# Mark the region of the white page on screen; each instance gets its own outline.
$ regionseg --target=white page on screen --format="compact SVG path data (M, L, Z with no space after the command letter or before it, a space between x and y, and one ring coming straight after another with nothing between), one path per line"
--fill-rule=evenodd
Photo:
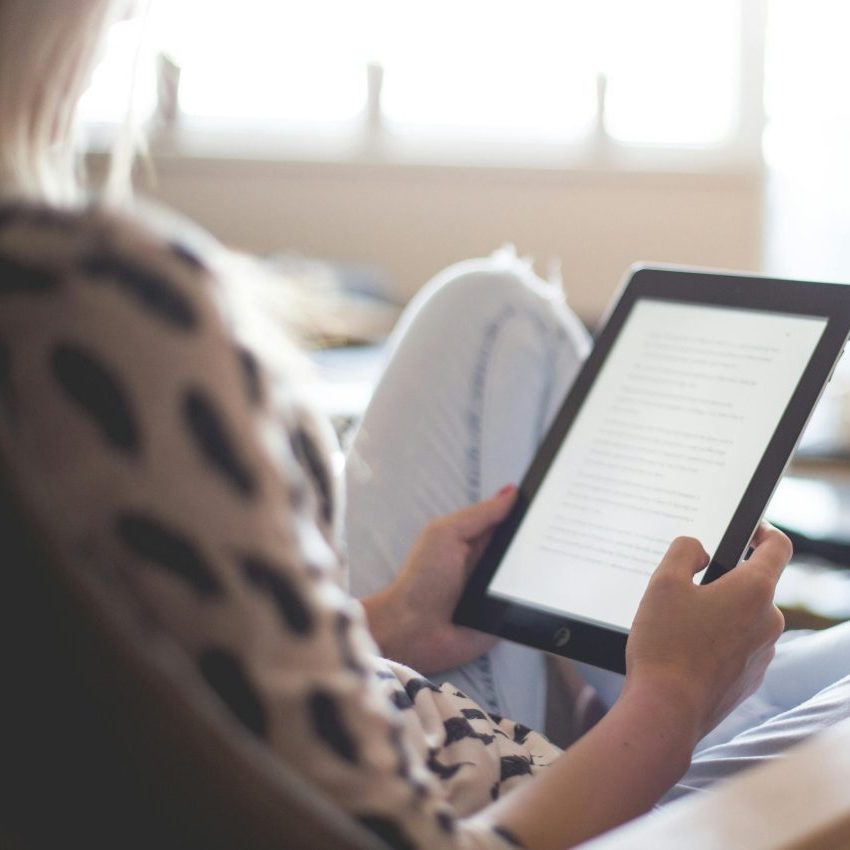
M487 589L491 595L626 631L630 628L650 576L675 536L695 536L713 556L724 534L826 326L826 318L642 299L635 304Z

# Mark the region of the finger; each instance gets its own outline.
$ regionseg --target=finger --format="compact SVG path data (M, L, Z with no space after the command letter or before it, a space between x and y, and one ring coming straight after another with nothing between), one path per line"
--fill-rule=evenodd
M775 583L781 575L784 568L793 554L793 547L788 537L783 533L764 522L759 526L752 541L753 552L747 560L739 566L748 570L759 570L768 573Z
M677 537L672 541L658 567L656 573L664 573L678 575L689 580L696 574L706 567L709 561L709 556L699 541L691 537Z
M766 539L771 532L778 532L779 530L774 526L768 522L763 520L759 524L753 535L750 546L754 548Z
M484 533L491 530L506 517L515 502L517 494L517 487L510 485L503 488L494 496L489 499L473 504L450 515L446 519L446 523L452 527L463 540L470 541Z
M750 547L753 548L763 541L768 531L774 527L762 519L759 523L750 541Z
M481 535L474 540L468 543L469 547L469 553L466 564L466 574L469 575L473 570L482 556L492 539L493 533L493 528L481 534Z

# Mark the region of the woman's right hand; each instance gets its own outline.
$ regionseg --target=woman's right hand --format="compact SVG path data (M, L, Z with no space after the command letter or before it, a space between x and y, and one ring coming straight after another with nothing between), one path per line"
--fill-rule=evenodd
M686 772L695 744L760 683L785 621L772 602L777 580L792 553L790 541L775 529L762 525L754 536L752 557L713 583L703 586L693 584L694 575L707 565L708 557L697 541L682 537L674 541L652 578L636 615L626 652L627 679L622 694L604 718L548 768L506 794L486 810L486 816L518 837L523 846L540 850L570 847L647 811Z
M697 540L683 537L675 539L651 579L635 619L626 650L626 690L638 683L642 686L656 684L660 689L674 693L693 714L698 739L708 733L738 704L757 689L774 654L774 644L783 631L784 618L773 602L776 584L793 551L788 537L763 523L754 537L751 557L709 585L694 585L692 577L706 566L709 558Z

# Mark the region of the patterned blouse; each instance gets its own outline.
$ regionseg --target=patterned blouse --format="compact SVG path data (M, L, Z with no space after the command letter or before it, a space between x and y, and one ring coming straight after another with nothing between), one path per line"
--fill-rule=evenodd
M0 447L26 485L25 499L80 566L124 583L141 606L194 662L196 669L235 720L393 848L507 848L517 843L503 828L474 815L501 794L551 762L560 751L534 731L486 712L450 685L439 688L410 669L380 658L360 605L344 591L340 551L333 533L336 497L327 458L327 428L299 402L294 380L273 395L256 357L235 340L214 262L153 234L138 224L94 208L71 213L18 203L0 208Z

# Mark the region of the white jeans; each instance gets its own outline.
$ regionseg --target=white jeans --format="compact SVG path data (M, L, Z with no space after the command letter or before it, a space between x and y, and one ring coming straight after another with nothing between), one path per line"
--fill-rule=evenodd
M352 591L357 597L372 594L390 582L426 521L491 495L505 483L518 483L589 348L589 338L578 320L565 305L559 287L537 279L528 264L503 251L488 259L465 262L440 273L410 304L390 342L386 369L350 448L346 465L347 493L346 528ZM810 635L786 635L761 688L700 743L689 772L668 798L702 787L751 763L772 756L850 712L850 629L849 625ZM484 657L434 678L451 682L488 710L543 729L547 680L542 652L503 641ZM623 677L578 664L581 672L610 706L619 692Z

